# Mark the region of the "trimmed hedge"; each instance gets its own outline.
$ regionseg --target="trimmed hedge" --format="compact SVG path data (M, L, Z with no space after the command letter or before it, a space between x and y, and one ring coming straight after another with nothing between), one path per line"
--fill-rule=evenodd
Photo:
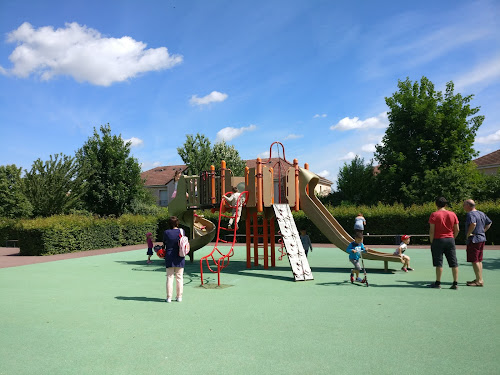
M4 218L0 218L0 246L4 246L7 240L12 239L17 239L17 236L15 232L15 226L17 222L17 220L16 219Z
M48 255L82 251L105 248L111 248L126 245L145 243L145 234L149 232L156 233L157 227L157 218L132 215L124 215L118 219L112 218L101 218L73 215L57 215L52 217L27 220L19 220L14 229L19 240L21 255Z

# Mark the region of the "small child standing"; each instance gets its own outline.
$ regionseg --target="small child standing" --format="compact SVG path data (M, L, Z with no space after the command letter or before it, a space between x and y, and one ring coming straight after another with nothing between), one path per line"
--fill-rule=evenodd
M408 235L402 235L401 238L402 241L398 248L395 250L394 255L399 255L403 264L402 271L406 272L411 271L415 270L414 269L410 267L410 257L404 254L410 241L410 236Z
M300 238L302 243L303 249L304 247L306 258L308 255L309 250L310 248L311 252L313 251L311 241L305 229L301 229L300 232Z
M149 231L146 235L148 249L147 252L148 257L147 264L152 264L151 257L153 254L153 242L152 233L150 232Z
M360 256L362 251L367 252L363 244L363 237L362 232L356 231L355 237L355 241L351 242L347 247L346 251L349 255L350 262L354 265L354 269L351 270L351 283L354 277L354 272L356 275L356 281L360 282L364 281L359 277L360 270L361 272L361 267L359 263Z

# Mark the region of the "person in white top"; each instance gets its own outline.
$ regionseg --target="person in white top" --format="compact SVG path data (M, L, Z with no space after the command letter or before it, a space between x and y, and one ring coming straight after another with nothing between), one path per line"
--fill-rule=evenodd
M242 206L244 202L244 197L241 198L238 205L238 197L239 199L241 193L238 191L237 187L233 187L232 192L230 196L225 196L224 194L223 198L232 206L232 215L233 217L237 214L236 224L235 228L237 231L238 227L238 224L241 218L242 208ZM232 226L234 221L234 218L230 218L229 220L228 229L231 229Z
M410 236L408 235L402 235L401 238L402 241L398 248L395 250L394 255L399 255L403 264L402 270L405 272L411 271L415 270L414 269L410 267L410 258L409 256L404 254L407 248L407 246L410 242Z

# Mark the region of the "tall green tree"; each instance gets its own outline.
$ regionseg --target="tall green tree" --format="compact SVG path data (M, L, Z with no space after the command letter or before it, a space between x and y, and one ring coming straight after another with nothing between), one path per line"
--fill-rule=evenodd
M18 168L13 164L11 165L4 165L0 166L0 217L17 218L30 216L32 213L32 206L31 204L25 195L23 189L23 182L21 176L22 168Z
M49 160L44 162L40 158L34 162L30 171L25 170L24 185L24 191L26 196L33 206L33 214L36 216L50 216L56 214L66 213L70 210L79 208L81 204L82 182L77 163L75 158L61 154L51 155Z
M140 176L141 169L137 160L130 155L130 142L125 143L120 135L113 135L109 124L100 127L100 133L94 127L94 133L77 152L76 156L85 184L82 199L87 210L100 215L121 215L130 207L134 198L142 196L143 182Z
M209 171L212 160L212 149L210 140L204 135L197 133L196 136L190 135L186 135L186 140L183 146L178 148L177 149L179 155L188 168L191 174L197 175L204 171Z
M246 164L241 158L238 151L236 150L234 146L230 146L224 141L216 143L213 147L211 160L213 165L217 168L220 164L221 160L224 160L226 163L226 167L232 171L234 176L244 176L244 172Z
M343 201L358 205L362 204L369 205L377 201L376 189L374 187L376 182L373 172L373 161L366 165L364 158L357 156L349 164L345 163L342 168L340 168L337 181L337 191L341 196Z
M454 164L466 164L476 155L473 144L477 130L484 120L484 116L474 116L480 109L469 106L474 95L464 96L454 93L454 82L447 82L445 94L435 90L433 83L424 76L419 82L411 82L409 78L404 81L398 81L398 91L385 99L389 109L388 114L389 124L381 144L376 146L375 158L380 162L378 178L384 201L391 203L396 201L408 204L421 202L428 187L425 183L426 174L433 172L439 173L440 168L446 168ZM428 181L436 179L428 177Z

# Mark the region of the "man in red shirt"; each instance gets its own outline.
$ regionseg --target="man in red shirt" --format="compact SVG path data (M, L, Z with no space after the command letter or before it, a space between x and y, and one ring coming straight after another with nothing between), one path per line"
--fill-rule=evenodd
M428 286L432 288L441 288L441 282L443 258L443 254L445 255L449 266L452 270L453 279L453 283L450 289L458 289L457 280L458 282L458 264L456 256L455 239L459 231L459 224L457 216L454 212L446 210L447 200L443 197L439 197L435 203L438 209L430 215L429 221L430 227L429 237L430 237L433 266L436 267L436 281Z

